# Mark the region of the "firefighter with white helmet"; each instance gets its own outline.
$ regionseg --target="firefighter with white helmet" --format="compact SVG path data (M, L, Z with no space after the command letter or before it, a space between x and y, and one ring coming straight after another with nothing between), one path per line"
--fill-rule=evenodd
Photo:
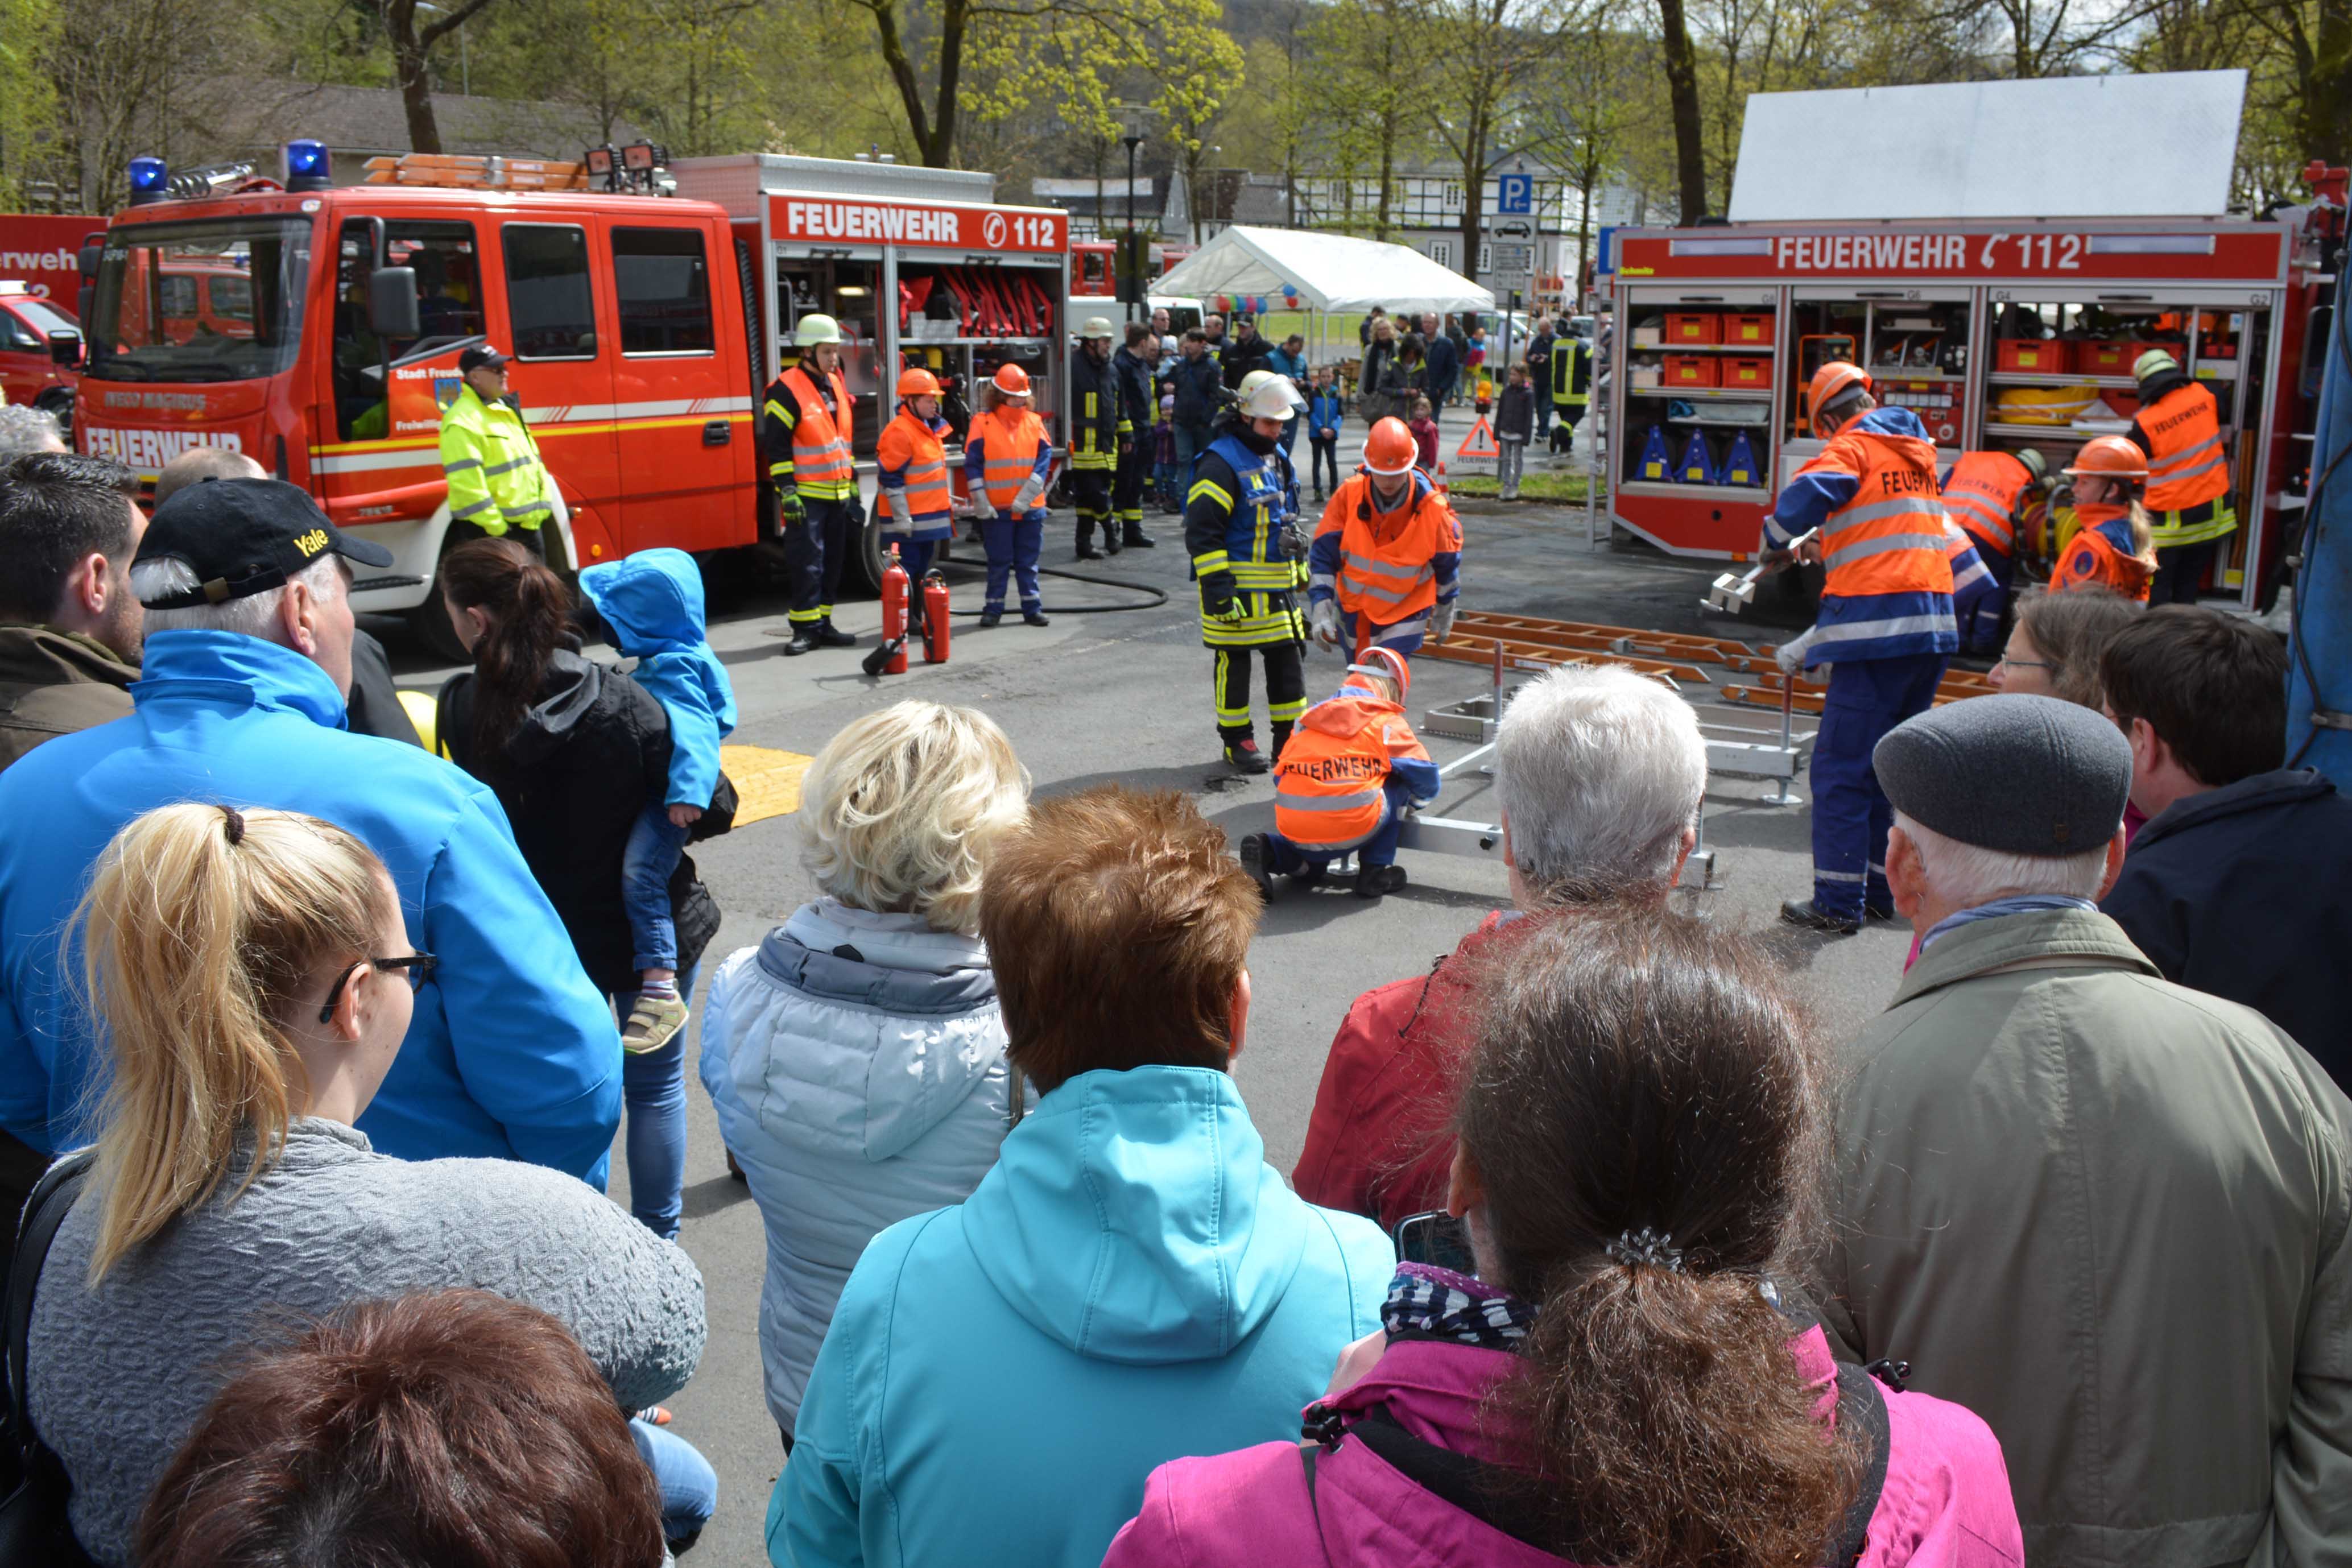
M1079 329L1080 350L1069 361L1072 427L1069 444L1068 478L1076 527L1076 556L1082 559L1101 559L1092 543L1095 527L1101 526L1107 552L1116 555L1123 547L1122 534L1111 507L1111 486L1121 446L1131 439L1132 426L1123 407L1110 364L1111 324L1106 317L1089 317Z
M1265 774L1272 764L1255 746L1250 704L1250 656L1255 649L1265 665L1273 756L1278 757L1306 704L1301 651L1305 633L1297 597L1303 572L1302 550L1295 555L1296 476L1278 443L1283 429L1303 403L1288 380L1267 372L1253 372L1237 391L1238 404L1220 416L1215 437L1192 465L1184 511L1186 546L1200 589L1202 635L1213 655L1213 706L1224 760L1244 774Z
M2223 538L2239 526L2231 500L2231 458L2214 392L2186 373L2171 352L2153 348L2140 356L2133 367L2140 402L2127 436L2147 455L2148 471L2145 497L2158 567L2153 585L2153 601L2194 603Z
M770 482L776 492L793 598L789 617L793 634L783 652L793 657L820 647L853 647L856 638L833 627L831 616L844 566L856 546L862 523L851 444L854 408L841 371L842 335L835 319L819 312L801 316L792 338L800 358L771 382L763 399L761 445Z
M1436 798L1442 778L1412 730L1404 707L1411 685L1406 658L1391 647L1373 646L1351 664L1337 694L1306 711L1276 768L1276 830L1243 839L1239 857L1265 898L1274 896L1273 875L1284 874L1296 885L1319 880L1332 862L1351 852L1358 856L1356 896L1371 900L1404 886L1406 874L1394 862L1404 812Z
M1007 361L982 388L983 408L971 418L965 439L964 460L968 491L980 519L987 562L987 590L979 623L982 629L996 627L1002 618L1008 576L1016 579L1024 622L1039 628L1050 623L1042 610L1039 561L1047 511L1042 503L1048 479L1052 445L1039 417L1031 408L1032 382L1021 366Z
M1458 601L1462 529L1444 496L1416 464L1417 444L1404 423L1391 416L1379 420L1368 434L1360 469L1337 487L1324 511L1309 553L1309 620L1315 637L1326 646L1341 646L1357 654L1376 644L1409 655L1419 649L1425 632L1442 645L1449 637Z

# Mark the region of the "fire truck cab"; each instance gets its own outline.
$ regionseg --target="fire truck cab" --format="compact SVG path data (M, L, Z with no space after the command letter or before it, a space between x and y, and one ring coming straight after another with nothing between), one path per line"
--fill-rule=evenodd
M758 403L803 312L822 309L842 319L856 456L870 497L874 448L901 361L971 380L1011 358L1044 382L1037 402L1059 439L1066 229L1060 214L993 205L991 176L837 161L753 157L685 161L675 176L681 197L593 189L582 164L415 156L371 161L370 184L240 177L226 191L148 197L112 220L99 255L76 433L79 449L125 461L149 481L172 456L198 444L236 447L313 494L339 526L360 528L394 553L394 566L354 585L359 609L408 612L421 635L446 655L457 653L434 580L450 534L437 444L441 412L459 387L458 354L486 341L513 357L512 386L562 497L548 556L568 570L662 544L706 554L775 537L777 511L757 450ZM958 200L876 201L894 172L957 184ZM920 278L968 308L944 319L907 303ZM1003 280L1030 272L1045 281L1035 308ZM877 530L869 525L861 574L879 581Z

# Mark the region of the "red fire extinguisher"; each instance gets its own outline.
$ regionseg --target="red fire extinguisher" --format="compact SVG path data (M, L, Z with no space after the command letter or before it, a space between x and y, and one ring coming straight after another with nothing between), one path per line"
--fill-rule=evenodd
M929 664L945 664L950 655L950 609L948 584L940 573L934 570L928 573L922 583L924 612L923 636L925 663Z
M890 558L882 578L882 646L889 652L879 673L904 674L908 667L904 645L907 638L910 578L899 561L897 543L890 546Z

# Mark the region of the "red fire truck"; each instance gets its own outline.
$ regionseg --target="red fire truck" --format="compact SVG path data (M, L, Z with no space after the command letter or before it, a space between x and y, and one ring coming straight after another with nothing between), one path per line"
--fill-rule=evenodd
M2122 433L2137 406L2131 366L2143 350L2163 346L2218 394L2241 524L2213 591L2264 601L2300 497L2310 423L2299 383L2312 308L2327 282L2305 255L2303 209L2284 209L2273 220L1759 223L1675 230L1616 229L1610 238L1606 287L1618 331L1611 407L1613 520L1673 553L1744 559L1759 549L1761 524L1780 483L1821 447L1803 424L1801 391L1824 360L1851 359L1872 371L1880 402L1914 408L1948 463L1967 449L2038 447L2054 474L2092 434Z
M371 183L334 187L316 144L295 143L282 181L230 170L220 189L181 194L193 181L134 170L134 201L83 258L96 277L76 435L80 449L120 458L148 476L189 445L233 445L314 494L339 525L362 528L395 554L394 567L359 586L360 609L410 612L422 635L446 653L456 650L434 582L448 519L436 446L440 409L457 389L458 353L486 340L515 357L513 383L565 504L550 552L572 568L659 544L710 553L774 538L777 514L756 449L756 409L803 314L822 311L841 320L856 450L871 499L873 452L900 364L923 364L968 386L1010 360L1042 382L1037 402L1058 441L1066 396L1066 218L1060 212L995 204L991 175L875 162L752 155L688 160L664 172L648 147L625 161L636 191L593 189L583 165L425 156L372 161ZM182 278L240 282L189 317L169 308ZM863 570L878 582L880 551L869 527Z

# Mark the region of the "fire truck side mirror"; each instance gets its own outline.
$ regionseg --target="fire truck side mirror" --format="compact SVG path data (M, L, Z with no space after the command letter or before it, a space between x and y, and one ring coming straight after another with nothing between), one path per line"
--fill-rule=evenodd
M47 336L47 347L53 362L61 366L73 366L79 363L82 354L83 338L79 331L60 329L50 330Z
M369 314L371 331L380 339L414 339L421 336L419 296L415 270L412 267L377 267L369 274Z
M84 281L94 283L100 270L103 253L102 243L87 243L79 247L77 261L79 274Z

